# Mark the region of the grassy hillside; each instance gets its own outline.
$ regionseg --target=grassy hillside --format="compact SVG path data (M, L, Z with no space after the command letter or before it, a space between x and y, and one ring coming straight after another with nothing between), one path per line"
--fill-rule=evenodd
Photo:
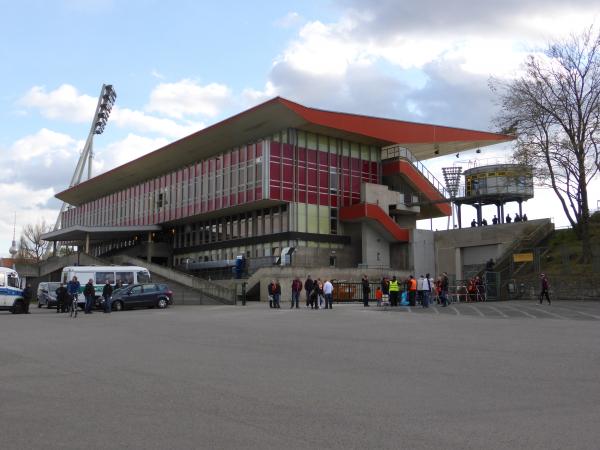
M577 274L589 274L600 269L597 267L600 262L600 213L596 212L592 217L590 230L592 251L594 256L592 263L586 264L582 264L581 260L582 250L582 245L572 229L556 230L543 246L548 248L541 262L542 269L546 272L559 275L564 273Z

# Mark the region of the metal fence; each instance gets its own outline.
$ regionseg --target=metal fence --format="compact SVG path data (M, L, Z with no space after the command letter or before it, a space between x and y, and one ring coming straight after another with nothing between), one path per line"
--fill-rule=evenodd
M333 302L363 302L363 295L362 282L333 282ZM380 282L370 282L369 285L370 289L369 296L369 301L376 301L375 295L377 287L381 286Z

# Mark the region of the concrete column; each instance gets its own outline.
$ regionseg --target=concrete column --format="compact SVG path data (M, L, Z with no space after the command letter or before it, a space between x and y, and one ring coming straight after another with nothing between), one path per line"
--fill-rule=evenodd
M456 280L462 280L463 276L462 271L462 265L461 250L460 246L455 249L455 272Z
M146 258L148 263L151 263L152 253L152 232L148 232L147 249L147 253Z
M55 240L53 243L53 249L52 253L54 257L56 257L57 249L57 243Z
M522 201L518 201L519 209L519 216L523 217L522 216Z
M90 250L90 238L89 233L86 233L85 240L85 253L88 254L89 254Z

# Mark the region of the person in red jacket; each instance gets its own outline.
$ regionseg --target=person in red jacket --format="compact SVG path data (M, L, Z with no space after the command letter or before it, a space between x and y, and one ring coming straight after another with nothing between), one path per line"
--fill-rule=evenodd
M541 281L541 290L539 298L539 303L542 304L544 296L545 296L548 303L550 306L551 302L549 296L549 283L547 278L545 274L541 273L540 277Z
M300 295L302 288L302 283L297 276L293 281L292 284L291 308L294 308L294 303L297 310L299 307L299 301Z

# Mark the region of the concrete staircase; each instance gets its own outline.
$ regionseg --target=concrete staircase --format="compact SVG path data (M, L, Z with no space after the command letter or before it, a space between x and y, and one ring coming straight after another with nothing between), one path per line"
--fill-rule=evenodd
M161 276L153 272L152 275L152 281L154 282L167 284L173 292L173 304L178 305L214 305L223 304L223 302L207 296L200 291Z
M141 266L147 268L151 273L154 280L163 281L168 284L174 292L175 298L173 303L184 304L234 304L236 297L236 290L231 288L206 280L166 267L150 263L146 261L126 255L116 255L111 258L114 264L125 264ZM177 299L178 294L181 298Z

